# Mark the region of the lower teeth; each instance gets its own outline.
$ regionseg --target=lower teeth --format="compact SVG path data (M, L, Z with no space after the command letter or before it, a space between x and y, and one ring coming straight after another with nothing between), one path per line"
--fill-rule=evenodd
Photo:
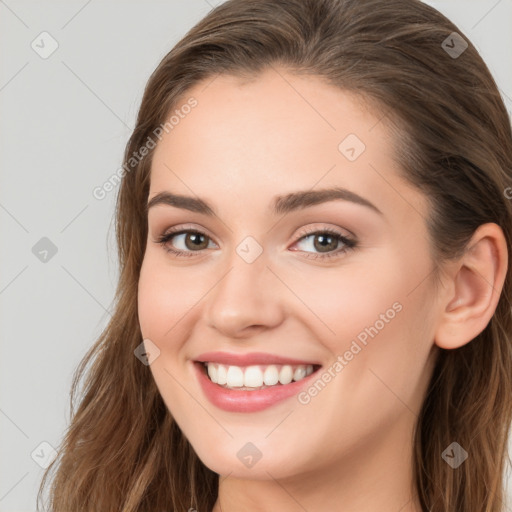
M262 390L268 388L277 386L282 384L279 383L275 385L264 385L260 387L248 387L244 386L240 387L229 387L227 384L223 385L217 384L220 386L226 389L243 390L247 390L251 391L256 390Z

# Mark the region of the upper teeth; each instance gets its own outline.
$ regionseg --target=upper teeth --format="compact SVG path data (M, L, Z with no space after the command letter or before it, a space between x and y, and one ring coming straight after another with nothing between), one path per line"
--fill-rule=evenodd
M297 382L313 372L313 365L267 365L269 366L257 365L243 367L222 365L217 363L207 362L206 364L208 375L211 381L218 384L227 387L243 387L256 388L275 385L279 382L281 384L288 384L293 380Z

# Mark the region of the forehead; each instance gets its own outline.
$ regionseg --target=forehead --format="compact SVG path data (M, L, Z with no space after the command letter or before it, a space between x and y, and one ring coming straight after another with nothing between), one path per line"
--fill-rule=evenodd
M230 200L243 206L266 207L272 196L296 190L342 186L367 197L383 211L390 201L397 207L401 189L418 208L425 208L420 193L401 181L397 173L397 164L393 159L394 141L382 119L382 113L369 107L362 97L327 84L318 77L293 75L283 70L271 69L249 80L229 75L217 75L197 84L186 92L175 106L173 126L158 144L153 157L150 196L163 190L171 190L188 195L195 194L208 198L215 204L219 202L218 192L229 193ZM193 108L181 108L192 99L196 103Z

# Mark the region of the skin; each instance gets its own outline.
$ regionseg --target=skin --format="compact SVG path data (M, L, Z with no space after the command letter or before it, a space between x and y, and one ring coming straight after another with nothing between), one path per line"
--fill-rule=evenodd
M138 307L142 335L160 348L160 354L149 366L164 401L203 463L221 476L215 512L240 510L293 512L341 509L345 512L421 512L412 480L412 435L439 347L452 349L466 344L485 328L495 310L506 272L506 245L500 228L493 223L481 226L472 239L469 253L443 267L442 286L434 287L426 221L428 209L425 195L400 179L393 157L393 142L379 114L364 107L358 97L322 82L318 77L296 77L286 71L272 69L249 81L223 74L192 87L185 96L197 98L198 105L158 142L152 163L149 199L163 191L203 198L216 210L213 217L167 205L153 206L148 213L148 241L139 281ZM217 408L206 399L193 372L192 360L210 349L241 353L257 351L319 362L326 368L347 351L358 335L398 302L403 307L322 390L305 405L293 397L256 413L232 413ZM274 215L269 207L275 195L333 186L345 187L372 202L382 215L363 205L337 199L283 215ZM319 231L332 227L345 236L354 235L359 245L338 256L322 261L317 237L302 238L304 227ZM173 226L201 230L206 236L205 249L198 251L182 233L167 244L194 254L184 258L169 253L155 240ZM357 159L350 162L337 147L352 132L367 146ZM247 263L235 250L248 235L254 238L264 251L253 263ZM250 469L236 457L239 450L250 441L263 455ZM344 246L334 238L331 254Z

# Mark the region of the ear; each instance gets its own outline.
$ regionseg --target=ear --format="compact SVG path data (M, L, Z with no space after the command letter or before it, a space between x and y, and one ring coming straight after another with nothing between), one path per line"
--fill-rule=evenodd
M490 321L496 309L506 276L508 265L508 254L506 241L502 230L496 223L487 223L478 227L470 241L463 256L450 266L450 270L448 274L448 283L441 303L442 311L435 335L435 344L444 349L452 349L460 347L471 341L483 331Z

